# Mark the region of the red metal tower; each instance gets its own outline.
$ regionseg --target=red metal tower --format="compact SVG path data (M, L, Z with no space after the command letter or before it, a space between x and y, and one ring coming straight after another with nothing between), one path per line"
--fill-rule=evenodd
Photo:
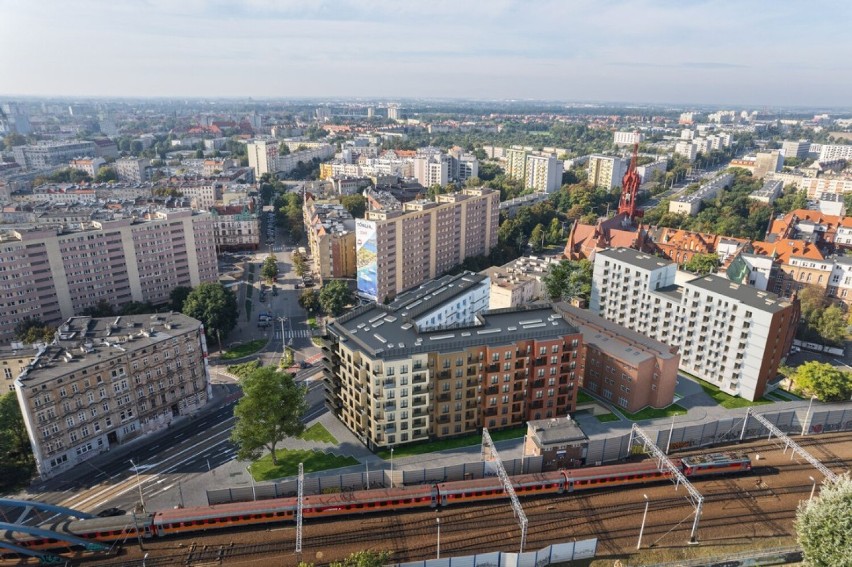
M641 182L641 178L636 171L636 166L638 154L639 141L638 132L636 134L633 152L630 164L622 180L622 191L619 203L618 214L625 213L632 222L634 219L643 217L644 211L636 208L636 200Z

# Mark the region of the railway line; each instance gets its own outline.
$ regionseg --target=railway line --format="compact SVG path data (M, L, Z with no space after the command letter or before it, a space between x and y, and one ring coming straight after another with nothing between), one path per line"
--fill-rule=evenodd
M462 555L496 549L516 551L520 543L520 534L507 501L499 501L443 508L438 514L433 510L394 512L343 519L308 520L305 524L302 559L320 565L363 549L394 549L394 561L418 560L435 556L436 516L441 518L441 555ZM682 490L676 493L670 482L658 484L522 499L529 522L527 550L539 549L553 542L599 537L598 556L617 557L633 551L644 504L643 493L648 493L651 502L644 540L658 548L681 549L687 538L693 508ZM817 473L810 465L782 453L783 445L772 440L740 445L736 449L763 455L750 476L697 479L694 484L706 499L699 530L700 540L725 545L751 539L790 540L797 502L807 498L813 484L807 479ZM298 563L292 551L296 534L293 524L280 524L260 529L239 529L218 533L200 533L181 540L146 541L147 566L220 564L235 565L246 564L274 554L285 566ZM839 455L852 455L852 432L797 440L819 458L834 459L828 465L839 473L851 464ZM121 561L115 558L86 563L100 566L139 565L139 552L127 541Z

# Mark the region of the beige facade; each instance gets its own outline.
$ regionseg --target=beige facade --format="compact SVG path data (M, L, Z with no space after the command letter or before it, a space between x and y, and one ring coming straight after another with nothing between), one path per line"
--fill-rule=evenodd
M36 356L37 350L33 348L14 348L5 346L0 348L0 395L15 391L14 381Z
M210 212L215 222L214 226L216 245L219 250L256 250L260 244L260 228L258 215L252 211L249 205L237 205L211 207Z
M606 156L594 155L589 158L587 167L589 183L595 187L601 187L609 189L620 185L627 166L621 158L612 156Z
M150 162L144 159L128 158L120 158L114 162L113 167L115 168L118 179L123 182L132 183L142 183L147 181Z
M211 399L211 390L206 363L206 346L202 325L196 320L180 314L163 314L94 319L87 317L73 317L60 326L55 341L40 352L15 382L15 388L39 473L44 478L52 477L102 452L133 439L168 427L174 418L195 413Z
M373 296L382 301L437 277L461 263L467 257L488 254L497 243L497 230L499 223L499 193L486 187L437 196L435 201L418 200L406 203L402 210L382 211L368 211L365 219L357 222L356 248L359 274L359 290L366 295ZM375 263L375 292L364 287L361 276L365 267ZM364 254L363 247L366 233L374 234L375 244L375 256Z
M303 208L303 216L313 264L313 272L322 280L333 278L353 278L356 272L355 239L355 221L346 209L335 200L319 201L308 193Z
M489 309L498 309L520 307L526 305L532 301L545 298L545 294L542 281L552 265L558 263L561 259L554 257L547 257L525 256L512 261L502 266L496 266L485 269L481 273L490 277L490 290Z
M214 221L209 213L194 213L189 210L171 210L152 214L145 220L132 218L85 223L81 230L48 229L0 233L0 309L5 315L0 321L0 343L9 340L17 323L28 316L55 324L103 300L116 307L135 301L159 304L167 302L172 289L178 286L192 286L218 280L215 240Z

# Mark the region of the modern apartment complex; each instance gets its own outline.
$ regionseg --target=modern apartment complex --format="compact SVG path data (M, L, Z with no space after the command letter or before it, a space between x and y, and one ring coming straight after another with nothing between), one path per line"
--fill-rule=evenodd
M798 300L786 301L771 293L733 282L720 275L692 277L680 286L675 284L676 264L629 248L599 250L595 256L590 310L622 326L679 349L681 370L689 372L717 386L724 392L754 401L764 394L768 381L776 378L778 366L789 350L799 318Z
M421 330L415 320L424 317L433 307L430 302L414 300L391 306L373 304L359 308L337 319L327 327L328 335L323 347L327 404L342 421L371 448L376 449L427 439L442 438L472 433L484 427L495 429L519 425L529 420L563 416L575 408L578 383L577 367L582 345L582 335L550 307L493 311L478 315L476 324L449 329Z
M209 213L194 213L189 210L171 210L152 214L148 219L123 218L82 223L73 229L48 228L0 233L0 308L5 316L0 319L0 343L12 338L15 324L30 316L54 325L103 300L117 307L135 301L159 304L168 301L171 290L178 286L195 286L201 283L218 281L218 274L215 247L215 221Z
M487 254L497 243L497 230L499 222L499 192L485 187L436 196L435 201L418 200L403 204L403 209L393 210L368 211L363 219L356 220L356 246L358 290L362 296L381 302L442 274L461 263L466 257Z
M206 363L206 345L201 322L180 314L163 314L104 318L72 317L60 326L53 343L43 348L15 380L15 388L39 473L44 478L52 477L102 452L133 439L168 427L173 418L196 412L212 398Z
M149 177L150 165L150 161L145 159L131 158L127 157L118 159L114 163L114 167L119 180L126 183L133 183L138 184L147 181Z
M565 303L558 303L554 307L571 324L578 328L583 336L583 348L580 365L581 385L589 391L619 406L633 414L646 407L663 408L673 403L680 357L676 347L670 346L607 320L588 310L578 308Z
M277 140L257 140L246 145L249 166L254 169L255 175L258 178L266 173L274 173L276 170L275 161L278 155L279 144Z

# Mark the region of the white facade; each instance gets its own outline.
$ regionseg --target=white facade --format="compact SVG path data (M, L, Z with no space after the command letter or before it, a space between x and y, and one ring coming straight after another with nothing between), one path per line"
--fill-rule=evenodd
M589 157L587 169L588 173L588 181L592 186L610 189L620 185L628 164L622 158L611 156L593 155Z
M686 140L682 140L677 143L674 150L675 154L682 155L690 161L696 160L697 153L697 149L695 145L690 141Z
M254 169L257 178L266 173L273 173L276 171L274 162L278 154L278 141L271 141L258 140L254 142L247 144L247 154L250 167Z
M530 155L527 156L526 175L526 179L525 183L527 188L531 188L540 193L550 193L558 190L561 186L563 167L562 162L554 156Z
M414 320L419 332L455 326L471 325L475 323L476 314L485 311L489 308L490 288L490 278L485 278L475 285L452 297L444 303L422 314Z
M637 143L641 143L644 139L644 135L638 132L630 132L616 131L614 134L614 144L620 146L631 146Z
M779 348L774 342L780 328L775 318L781 311L781 322L792 311L774 295L732 282L719 275L691 277L681 286L674 285L677 273L675 264L631 249L619 248L600 251L595 255L590 310L621 325L651 338L679 348L681 369L717 386L724 392L753 400L763 395L766 377L760 374L766 370L764 355L768 348Z
M823 162L841 159L852 160L852 145L839 145L825 144L821 146L819 154L819 161Z
M150 162L144 159L128 158L120 158L114 162L114 166L118 180L128 183L140 183L147 181Z

